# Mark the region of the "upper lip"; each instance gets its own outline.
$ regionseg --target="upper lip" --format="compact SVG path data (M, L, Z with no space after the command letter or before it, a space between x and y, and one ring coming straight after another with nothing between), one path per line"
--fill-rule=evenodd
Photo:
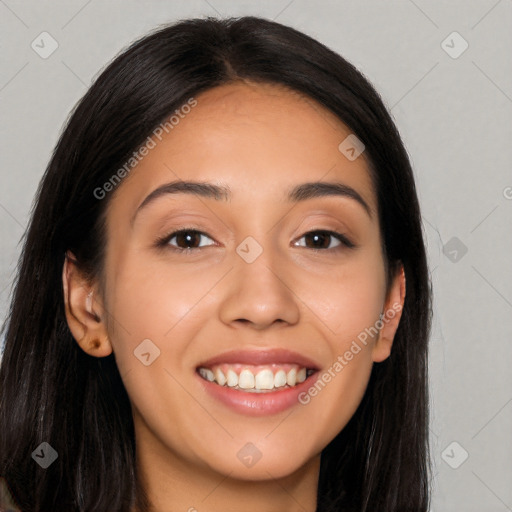
M319 370L319 365L312 360L298 353L288 350L279 348L273 349L247 350L234 350L225 352L207 360L198 365L198 368L203 367L209 367L220 364L235 364L237 363L249 365L282 364L286 363L291 364L297 364L308 369Z

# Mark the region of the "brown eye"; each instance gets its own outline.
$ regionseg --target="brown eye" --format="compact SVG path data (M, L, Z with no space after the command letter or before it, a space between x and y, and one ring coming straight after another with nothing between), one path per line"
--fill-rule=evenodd
M304 246L308 248L324 250L335 250L342 246L349 247L354 247L354 244L349 240L343 234L327 230L319 230L315 231L311 231L300 237L306 240L305 244L296 243L295 245ZM337 243L332 247L331 244L333 239L336 239Z
M177 250L199 249L205 246L200 246L202 238L212 239L200 231L188 229L184 229L172 233L164 239L163 243L166 245L176 246ZM175 238L175 242L171 243ZM207 246L212 244L206 244Z

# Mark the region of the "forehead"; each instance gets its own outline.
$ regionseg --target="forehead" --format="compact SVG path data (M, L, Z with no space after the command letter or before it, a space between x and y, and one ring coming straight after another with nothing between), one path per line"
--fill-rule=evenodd
M211 89L195 97L197 103L174 117L172 128L162 134L159 139L153 136L154 145L121 183L109 207L112 215L130 215L151 191L162 184L178 180L203 181L227 185L232 192L231 203L252 201L262 203L281 202L287 190L300 183L315 181L338 181L355 188L370 206L376 212L375 196L364 153L354 160L348 160L338 147L351 133L350 129L330 111L307 96L279 85L236 82Z

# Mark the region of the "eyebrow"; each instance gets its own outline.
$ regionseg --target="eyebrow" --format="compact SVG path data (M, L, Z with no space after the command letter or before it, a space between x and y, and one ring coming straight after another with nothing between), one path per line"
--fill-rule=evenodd
M131 218L130 224L133 224L138 213L150 204L159 198L165 196L182 193L189 194L219 201L230 201L231 197L231 191L229 187L206 182L188 181L174 181L160 186L151 192L142 202L138 207ZM352 199L362 206L370 218L372 218L372 210L368 204L355 189L345 184L338 182L318 182L309 182L298 185L289 190L286 199L289 202L298 202L320 197L335 196Z

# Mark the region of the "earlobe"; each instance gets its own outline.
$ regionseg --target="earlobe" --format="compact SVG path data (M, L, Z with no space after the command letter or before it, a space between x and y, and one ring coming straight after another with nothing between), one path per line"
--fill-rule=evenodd
M65 310L66 318L70 331L80 347L88 354L95 357L105 357L112 353L112 347L108 337L101 304L95 298L95 290L85 278L79 268L77 260L69 250L65 258L62 275Z
M403 264L401 264L394 277L387 297L383 308L383 312L378 324L380 331L372 352L372 357L374 362L381 362L388 358L391 352L392 347L395 334L398 328L405 301L406 289L406 282Z

